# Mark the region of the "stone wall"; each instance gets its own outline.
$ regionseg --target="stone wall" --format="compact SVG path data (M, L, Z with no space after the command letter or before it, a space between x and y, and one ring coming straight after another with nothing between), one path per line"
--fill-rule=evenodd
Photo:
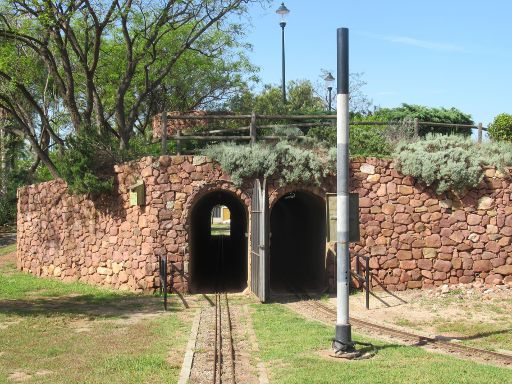
M249 222L252 182L237 189L217 164L202 156L163 156L158 158L147 157L135 162L116 166L115 191L111 196L98 199L68 194L65 183L59 180L23 187L18 190L18 217L17 222L18 240L17 265L19 269L40 276L52 276L67 281L82 281L123 290L138 291L152 291L159 286L158 267L158 257L166 254L171 264L173 289L180 291L188 291L190 278L189 271L190 253L189 244L190 212L196 201L209 192L217 190L230 191L241 199L246 208ZM291 190L303 189L324 197L325 193L322 188L310 186L295 186L279 187L277 183L269 181L270 204ZM130 206L128 187L141 180L145 183L145 206Z
M512 206L511 201L512 185L509 178L494 169L487 169L483 180L479 187L471 191L460 199L453 195L436 195L434 191L409 177L405 177L396 171L391 161L372 159L354 159L351 166L352 190L360 194L361 242L352 247L353 252L370 257L373 286L390 289L425 288L447 284L467 283L478 281L488 284L512 283Z
M188 287L188 210L199 190L205 191L212 188L218 188L231 190L248 202L250 198L234 188L217 165L203 157L175 156L176 157L144 158L137 162L116 166L115 193L108 198L94 199L83 196L72 196L67 193L65 182L58 180L22 188L18 192L18 268L40 276L54 276L67 281L78 280L130 291L153 290L158 286L158 256L167 254L172 265L174 289L184 292ZM131 206L129 199L129 186L140 180L145 184L145 206Z
M189 269L190 255L189 244L190 210L204 194L219 189L231 191L246 205L250 227L250 205L252 183L236 188L217 164L201 156L167 156L158 158L149 157L116 167L115 192L107 198L95 199L84 196L72 196L67 193L65 183L59 180L20 188L18 194L18 269L40 276L52 276L68 281L77 280L132 291L152 291L158 287L158 256L167 255L172 265L172 280L176 291L188 291L190 278ZM413 179L399 174L391 161L371 159L353 159L351 166L351 189L360 194L361 242L351 245L352 254L369 255L373 287L397 290L478 281L493 284L512 281L512 229L511 182L498 172L488 169L481 187L460 199L445 195L439 196ZM334 191L335 179L331 178L320 187L304 185L290 185L282 187L275 181L269 182L269 202L271 207L280 197L293 190L304 190L322 197ZM130 206L128 186L143 180L146 188L146 200L144 206ZM327 253L328 285L334 289L334 256Z

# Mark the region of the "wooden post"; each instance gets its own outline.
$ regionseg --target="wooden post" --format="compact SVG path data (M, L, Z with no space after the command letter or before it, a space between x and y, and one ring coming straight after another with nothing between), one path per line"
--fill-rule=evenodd
M181 136L181 130L178 130L176 134L177 138L176 139L176 149L177 155L181 155L181 141L179 137Z
M162 129L161 138L161 155L163 156L167 155L167 132L168 134L167 127L167 113L168 112L164 111L161 116L161 125Z
M419 120L420 119L416 118L414 120L414 137L417 138L419 137Z
M255 144L257 140L257 134L256 119L256 115L254 111L253 111L251 115L250 130L251 141L251 145Z
M482 142L483 131L483 127L482 123L478 123L478 144L481 144Z

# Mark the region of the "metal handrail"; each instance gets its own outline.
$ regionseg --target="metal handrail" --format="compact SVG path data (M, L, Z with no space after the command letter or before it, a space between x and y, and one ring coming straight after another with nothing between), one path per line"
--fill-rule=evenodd
M360 281L364 280L365 292L365 301L366 309L369 310L370 282L370 272L369 263L370 257L368 256L355 254L356 262L356 273L352 272L352 275L356 276ZM365 261L365 268L364 277L360 273L360 263L359 258L363 258Z
M165 257L159 256L159 266L160 288L160 294L164 293L163 294L164 298L164 310L167 311L167 304L168 284L167 279L168 275L167 268L168 264L167 259L167 255L163 256Z

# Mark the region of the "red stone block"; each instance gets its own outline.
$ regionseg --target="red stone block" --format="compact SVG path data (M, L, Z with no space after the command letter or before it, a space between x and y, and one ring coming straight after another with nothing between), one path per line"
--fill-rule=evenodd
M438 258L434 264L433 268L437 270L437 271L446 272L450 271L450 270L452 267L452 263L449 261L443 260L439 260Z
M472 267L475 272L487 272L491 271L492 267L492 265L490 261L488 260L477 260L473 262L473 267Z

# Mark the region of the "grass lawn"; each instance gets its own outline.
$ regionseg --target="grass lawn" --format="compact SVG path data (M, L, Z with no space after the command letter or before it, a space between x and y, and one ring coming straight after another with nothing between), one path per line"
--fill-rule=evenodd
M412 325L418 329L431 328L435 333L459 339L462 344L492 350L503 350L512 351L512 295L505 293L499 297L485 299L480 295L470 298L460 295L456 290L440 297L420 300L420 305L433 313L432 321L413 321ZM443 308L456 308L459 310L448 316L443 312Z
M268 368L271 383L380 383L384 384L399 383L459 384L466 383L512 383L512 369L500 368L457 359L445 355L427 352L423 349L372 341L378 348L378 354L370 360L352 361L340 361L325 357L320 352L329 348L335 327L327 327L317 322L309 321L278 304L253 305L253 320L262 358ZM353 339L361 341L369 341L356 334Z
M214 223L212 223L211 228L211 235L214 236L221 236L219 235L229 236L230 234L230 224Z
M192 316L176 305L167 314L162 311L161 300L157 297L128 294L77 283L67 284L53 279L42 279L16 271L13 262L0 259L0 383L10 383L17 381L40 383L153 383L176 382L178 377L186 344L190 331Z
M4 247L0 247L0 256L3 256L11 253L16 251L16 244L12 244Z

